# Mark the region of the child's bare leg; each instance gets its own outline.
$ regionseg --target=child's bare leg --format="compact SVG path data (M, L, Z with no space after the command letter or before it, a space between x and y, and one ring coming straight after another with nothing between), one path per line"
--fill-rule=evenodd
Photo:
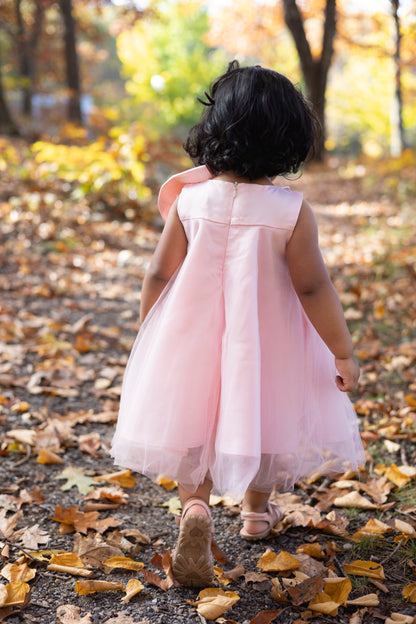
M245 511L261 513L266 512L267 505L271 492L266 493L257 491L250 488L248 488L244 496L242 503L242 509ZM264 522L245 520L244 525L247 532L255 534L266 530L268 525Z
M183 509L189 499L199 498L203 500L208 506L209 502L209 499L212 486L212 481L207 478L205 480L196 490L192 492L184 488L183 486L179 484L178 487L179 496L181 501L182 509ZM192 506L192 507L189 511L190 514L202 514L206 515L206 511L204 507L196 504Z

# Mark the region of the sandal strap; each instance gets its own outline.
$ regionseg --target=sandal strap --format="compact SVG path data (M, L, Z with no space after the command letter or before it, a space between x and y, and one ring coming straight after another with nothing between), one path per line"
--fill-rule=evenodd
M211 519L211 512L209 507L205 501L200 498L196 497L192 497L188 499L183 508L181 518L183 519L191 508L196 505L203 507L206 512L207 516Z
M279 507L274 503L268 502L265 512L253 512L241 510L241 517L243 521L261 522L265 522L271 527L275 525L282 517L283 515Z

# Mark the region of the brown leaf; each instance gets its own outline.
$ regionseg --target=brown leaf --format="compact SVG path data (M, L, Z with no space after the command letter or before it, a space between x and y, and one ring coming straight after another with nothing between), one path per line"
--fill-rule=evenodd
M6 517L7 511L5 508L0 511L0 538L4 539L8 539L12 537L15 527L20 519L23 517L23 512L20 510L8 518Z
M276 611L277 610L268 610L266 611L262 611L257 614L250 622L250 624L269 624L276 619L280 612L280 610Z
M223 564L223 565L229 563L230 560L220 548L214 539L212 539L211 544L211 551L214 558L217 562Z
M84 617L80 615L80 608L74 605L71 605L60 605L57 609L56 613L58 621L62 624L92 624L91 613L87 613Z
M108 528L118 526L121 522L116 520L113 518L99 519L99 512L92 512L84 513L78 511L78 505L64 509L59 504L55 509L55 514L52 519L60 523L68 528L70 532L76 530L86 535L89 528L93 529L100 533L105 532Z
M286 589L291 599L293 605L297 606L312 599L314 596L323 590L325 585L325 581L320 577L312 577L314 578L307 579L294 587L287 587Z

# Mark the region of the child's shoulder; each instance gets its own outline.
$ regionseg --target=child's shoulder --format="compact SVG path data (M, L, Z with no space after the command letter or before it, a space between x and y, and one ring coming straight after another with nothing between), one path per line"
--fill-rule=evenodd
M166 220L170 208L184 186L188 184L195 184L213 178L213 176L209 170L205 165L192 168L176 174L170 177L162 186L159 193L158 202L158 206L162 217Z

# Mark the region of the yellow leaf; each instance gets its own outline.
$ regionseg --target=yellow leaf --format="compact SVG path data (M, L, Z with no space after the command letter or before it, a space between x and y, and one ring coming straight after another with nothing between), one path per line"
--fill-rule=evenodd
M336 603L342 604L346 601L352 588L351 580L348 577L342 578L328 578L325 583L324 592L328 594Z
M388 525L374 518L372 518L367 522L365 526L358 530L352 537L353 540L357 542L368 536L380 536L388 532L392 531L392 528Z
M416 408L416 397L411 395L406 395L406 400L409 407Z
M2 576L8 580L12 582L16 581L20 581L24 582L32 580L36 574L36 570L32 569L28 567L27 563L20 564L14 563L7 563L1 571Z
M114 556L104 561L103 565L107 567L112 569L119 568L130 570L138 571L144 568L144 563L135 561L128 557L118 556Z
M408 600L413 603L416 603L416 583L411 583L403 588L402 594L405 599Z
M388 466L385 473L388 479L400 488L406 486L410 481L410 477L409 477L399 470L396 464L391 464L393 465Z
M83 562L75 553L71 552L65 552L63 553L59 553L53 554L49 562L50 563L63 566L78 567L85 567Z
M376 509L378 505L376 505L361 495L356 491L347 494L343 496L335 498L333 504L338 507L353 507L361 509Z
M6 594L3 589L0 595L0 607L13 606L23 604L25 601L26 594L30 591L30 587L26 582L18 581L14 581L9 583L5 586Z
M326 555L322 546L319 543L315 542L314 543L304 544L300 545L296 550L296 554L303 553L315 558L320 559L325 559Z
M371 578L384 580L385 578L383 567L382 565L372 561L357 560L349 564L344 564L344 571L348 574L359 576L363 576Z
M135 483L135 477L131 476L131 470L123 470L114 473L110 473L102 475L93 479L94 481L120 485L122 487L134 487Z
M165 477L161 477L156 481L157 485L158 485L162 486L165 490L170 491L171 491L177 487L177 482L172 480Z
M42 449L39 453L36 462L40 464L64 464L63 459L58 455L52 451L48 449Z
M316 595L308 604L308 609L329 615L336 616L338 611L339 606L343 605L347 599L352 587L351 582L349 578L336 578L332 579L327 579L324 587L324 591Z
M390 617L385 619L385 624L413 624L414 622L414 616L404 615L406 614L397 613L393 612Z
M228 578L225 577L225 572L218 566L214 566L214 573L217 580L220 584L224 586L229 585L232 581L232 579Z
M83 580L81 581L77 581L75 587L75 591L80 595L84 595L97 592L104 591L124 591L124 587L122 583L105 581L97 580Z
M302 563L300 562L287 552L283 551L277 554L267 549L265 553L259 558L257 565L262 571L284 572L296 569L301 567Z
M368 594L352 600L348 600L344 603L346 607L347 606L379 606L379 599L377 594L371 593L373 594Z
M231 591L225 591L221 589L212 588L208 588L203 590L199 593L197 601L186 601L197 607L197 612L208 620L215 620L236 603L240 599L239 595Z
M128 581L128 582L125 589L126 594L121 600L126 603L128 603L129 602L131 598L144 589L144 585L142 584L140 580L133 578Z

